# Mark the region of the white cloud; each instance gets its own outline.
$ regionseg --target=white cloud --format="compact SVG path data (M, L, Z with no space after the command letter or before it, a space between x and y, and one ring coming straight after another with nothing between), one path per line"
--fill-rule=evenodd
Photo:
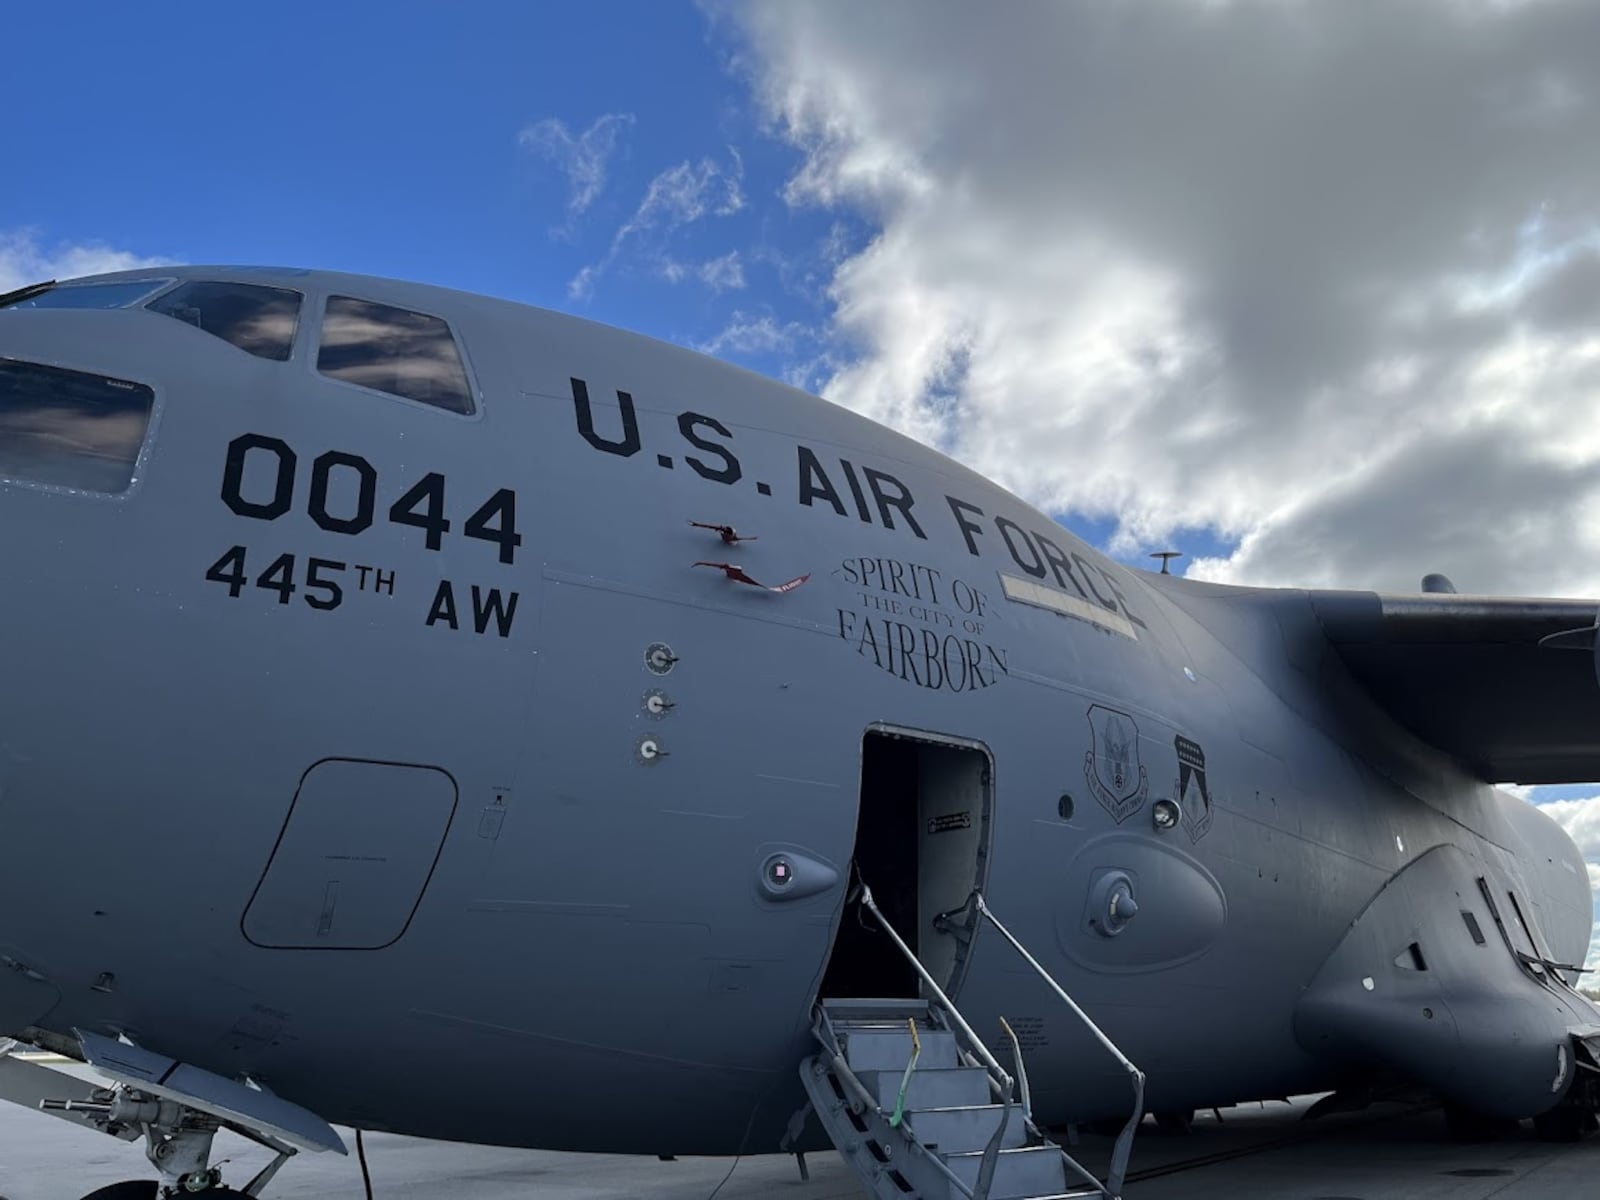
M554 118L547 118L525 128L518 135L519 144L543 156L566 175L569 188L567 207L569 223L588 209L605 187L608 166L622 133L633 125L635 116L626 112L601 115L583 132L574 136L564 122Z
M1593 863L1600 863L1600 795L1547 802L1537 807L1564 828L1585 858L1591 862L1591 879L1594 873Z
M695 346L697 350L710 355L754 354L792 351L800 342L815 334L799 322L780 322L771 314L751 314L740 310L735 312L726 327L709 341Z
M671 230L709 215L728 216L738 212L745 205L742 190L742 162L734 152L732 170L726 170L711 158L703 158L697 163L683 162L658 174L649 184L644 197L634 215L616 234L618 240L651 229Z
M36 232L30 229L0 230L0 293L49 279L67 279L157 265L169 260L145 257L92 242L79 244L59 243L49 246L40 243Z
M717 258L700 264L697 274L701 281L716 292L741 289L746 286L742 263L736 250Z
M660 277L671 283L681 283L693 278L710 288L714 293L743 289L746 285L743 265L739 252L735 250L717 258L697 263L687 263L669 256L661 259L658 270Z
M803 153L786 198L869 220L877 236L840 252L828 292L839 363L825 394L947 450L1045 508L1116 520L1115 550L1145 548L1182 528L1207 527L1239 548L1190 572L1239 582L1414 589L1424 571L1443 570L1469 591L1600 594L1600 429L1591 418L1600 389L1600 89L1592 84L1592 11L1580 2L1497 4L1428 0L1402 5L1104 0L988 8L931 0L757 2L719 9L748 45L740 59L773 126Z
M604 256L599 261L583 268L567 287L572 298L583 299L592 293L595 282L618 260L630 242L658 245L676 230L706 218L731 216L741 211L746 203L742 188L743 162L737 151L730 147L727 167L706 156L694 163L686 160L657 174L649 183L635 212L617 229ZM660 268L669 280L680 267L667 258Z

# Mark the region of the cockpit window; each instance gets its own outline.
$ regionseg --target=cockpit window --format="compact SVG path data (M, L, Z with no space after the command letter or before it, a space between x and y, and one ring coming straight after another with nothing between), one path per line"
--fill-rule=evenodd
M439 318L370 301L331 295L327 302L317 369L328 376L461 414L471 414L474 406L463 363L448 324Z
M193 281L184 283L146 305L147 310L172 317L213 335L256 357L285 362L290 357L302 299L300 292L262 285L209 281Z
M0 358L0 478L115 494L128 489L148 426L153 403L153 391L144 385L107 377Z
M14 301L0 296L0 308L17 309L112 309L130 306L171 282L171 278L160 278L100 283L52 285L40 291L33 288L20 289Z

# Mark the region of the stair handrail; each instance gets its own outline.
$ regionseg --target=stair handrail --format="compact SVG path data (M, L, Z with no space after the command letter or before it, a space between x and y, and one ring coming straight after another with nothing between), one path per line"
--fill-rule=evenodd
M1032 1122L1031 1092L1027 1073L1018 1038L1012 1027L1005 1017L1001 1015L1000 1022L1003 1031L1010 1043L1016 1068L1018 1085L1020 1093L1020 1103L1024 1117L1027 1121Z
M1133 1112L1118 1137L1114 1147L1110 1169L1103 1188L1107 1195L1120 1196L1126 1173L1134 1134L1143 1116L1143 1099L1145 1076L1006 927L988 906L981 892L975 890L968 901L978 913L988 920L1005 939L1072 1011L1130 1076L1134 1094Z
M895 946L915 971L934 998L960 1031L980 1060L1001 1084L1003 1097L1008 1098L1013 1094L1014 1082L936 981L902 939L876 905L869 887L864 882L859 885L858 900L871 913L888 935Z

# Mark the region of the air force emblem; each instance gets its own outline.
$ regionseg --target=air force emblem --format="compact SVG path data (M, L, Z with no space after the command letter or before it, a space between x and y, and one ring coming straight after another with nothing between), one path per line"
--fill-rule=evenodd
M1094 704L1087 710L1093 741L1085 760L1085 780L1099 802L1118 824L1142 808L1148 796L1147 774L1139 759L1139 739L1137 726L1129 714Z
M1178 801L1183 814L1183 821L1193 841L1197 842L1210 828L1213 815L1212 800L1207 782L1205 754L1200 744L1179 734L1174 740L1180 771L1174 790L1174 799Z

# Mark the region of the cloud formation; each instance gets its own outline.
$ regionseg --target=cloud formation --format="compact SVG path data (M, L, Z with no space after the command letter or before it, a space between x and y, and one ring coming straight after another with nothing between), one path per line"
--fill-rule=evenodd
M1247 583L1415 589L1424 571L1444 570L1465 590L1600 595L1600 430L1590 416L1600 388L1600 101L1591 66L1600 13L1580 0L1424 0L1402 5L1311 4L1305 0L1160 0L987 8L940 0L757 2L715 10L745 43L740 58L768 119L802 153L786 199L869 219L877 235L834 266L828 296L839 367L824 384L827 396L945 449L1050 511L1115 521L1112 549L1132 554L1187 528L1206 528L1234 549L1191 566L1191 574Z
M569 190L567 206L568 226L591 206L605 187L609 161L615 152L620 136L634 124L635 116L629 113L613 113L600 116L577 136L559 119L547 118L525 128L518 135L519 144L549 161L567 177Z
M65 279L157 265L170 260L144 257L97 243L43 245L36 231L24 228L0 232L0 293L49 279Z
M661 248L673 232L710 217L729 217L743 210L746 200L742 189L743 163L737 151L729 146L729 162L726 166L707 156L693 162L686 160L660 172L650 181L635 212L617 229L603 258L583 268L568 284L569 295L578 300L590 296L598 279L615 264L625 252L637 252L657 259L657 272L670 280L686 276L689 271L666 256ZM696 268L696 273L714 289L743 286L743 276L734 255L719 271L716 266L722 258L703 265L711 271ZM732 270L738 270L737 282L733 282Z

